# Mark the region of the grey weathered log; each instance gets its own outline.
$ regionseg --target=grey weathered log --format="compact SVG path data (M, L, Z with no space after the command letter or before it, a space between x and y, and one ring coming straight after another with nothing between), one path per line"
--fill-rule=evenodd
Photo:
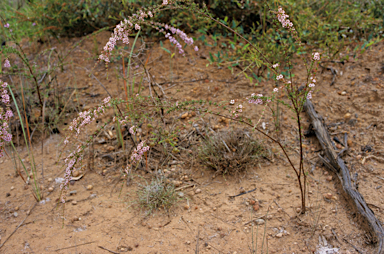
M375 234L377 242L377 254L384 254L384 230L379 220L375 216L373 211L369 208L362 195L352 186L350 174L349 170L335 150L334 144L332 142L326 126L321 116L318 116L310 99L305 101L304 108L311 120L312 125L315 132L316 136L325 152L325 156L321 158L325 165L337 175L343 187L344 193L348 201L352 201L353 206L358 212L365 223L364 227L369 225L369 229Z

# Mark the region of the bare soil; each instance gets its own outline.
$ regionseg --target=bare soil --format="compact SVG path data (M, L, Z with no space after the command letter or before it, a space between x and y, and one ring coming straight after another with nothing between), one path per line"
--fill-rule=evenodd
M339 179L318 162L314 167L310 162L316 162L321 148L315 136L304 139L306 167L310 173L308 179L308 212L303 215L299 214L300 194L294 172L277 146L259 135L253 134L264 143L269 152L268 158L258 160L257 165L236 176L218 174L202 165L197 156L198 142L190 147L192 154L183 153L168 161L161 169L172 169L180 175L187 175L178 190L179 201L168 211L161 209L149 215L135 203L139 183L150 182L153 174L142 170L135 171L128 186L124 184L119 198L122 183L115 156L112 160L97 156L82 178L70 185L70 191L77 191L68 197L66 206L57 208L56 203L60 193L59 184L54 180L64 175L62 160L58 161L67 124L59 128L61 134L54 134L44 139L44 154L41 149L41 141L35 139L34 152L39 171L44 161L44 202L36 204L31 193L31 185L27 189L20 177L15 177L14 163L11 158L0 158L0 245L14 232L1 249L1 253L227 253L251 253L252 244L257 240L259 254L264 237L264 253L287 253L315 253L319 248L319 238L326 239L328 246L339 248L339 253L375 253L374 239L361 223L348 202L343 197ZM344 132L348 133L350 151L343 157L359 190L379 220L384 222L384 129L383 124L384 108L384 43L380 42L365 52L361 57L347 61L343 64L327 62L321 65L337 69L336 83L330 87L333 75L331 71L319 68L316 87L312 101L318 113L324 117L327 124L337 124L329 128L330 135L343 140ZM273 81L263 82L255 89L241 74L238 78L227 69L211 65L206 68L208 53L216 49L199 44L200 52L194 52L192 48L187 48L188 53L185 58L177 56L174 60L171 75L169 54L160 48L157 42L141 56L142 61L149 59L147 67L156 82L161 83L169 100L174 101L201 99L216 101L228 101L235 99L237 104L253 93L271 94ZM69 59L74 64L68 64L57 78L58 86L82 88L72 100L86 108L99 104L107 95L99 80L114 97L123 97L123 81L116 78L116 71L122 73L121 61L111 64L107 72L103 64L98 64L93 73L98 80L88 76L95 63L94 54L95 40L87 39L79 45ZM281 114L281 142L292 147L287 152L296 166L299 162L298 155L297 125L291 113L285 110ZM94 150L99 155L108 154L118 150L111 140L104 144L96 144ZM300 86L306 79L304 65L295 59L295 80ZM246 104L245 115L258 120L264 107ZM222 123L219 117L211 116L210 123L215 130L227 130L236 123ZM80 39L76 38L51 44L59 51L65 52ZM274 129L271 115L267 108L262 120L271 134ZM99 52L107 41L109 33L105 32L96 37ZM49 48L46 44L24 44L33 53ZM188 120L180 119L178 123L186 124L185 133L191 131L200 120L192 118L193 124L187 124ZM19 146L19 150L28 166L29 162L25 147ZM68 114L64 120L68 125L76 114ZM304 131L308 129L308 119L303 112ZM262 219L259 226L251 223L253 219ZM252 192L232 198L232 196L257 188ZM179 118L184 111L172 115L173 119ZM170 74L178 83L170 85ZM145 82L144 94L148 94L148 83ZM243 125L243 130L251 133L250 129ZM54 187L54 192L48 192L48 187ZM171 48L169 42L164 42L165 47ZM92 185L92 190L87 190L87 185Z

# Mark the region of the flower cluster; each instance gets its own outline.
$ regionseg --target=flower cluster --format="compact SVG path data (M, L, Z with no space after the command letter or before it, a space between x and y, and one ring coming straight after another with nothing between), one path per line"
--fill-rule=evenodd
M5 68L10 68L11 67L10 63L8 59L6 59L4 65Z
M294 26L293 28L293 23L288 19L286 19L290 16L284 13L286 12L280 7L278 9L278 14L277 16L279 21L282 25L284 28L288 28L292 30L295 30Z
M176 33L186 44L191 45L193 44L193 39L188 37L184 32L171 26L165 25L164 28L170 30L172 34L174 34ZM168 33L164 36L169 39L172 44L177 45L175 46L179 49L179 53L183 55L184 55L184 50L182 49L182 45L173 37L172 37L170 33ZM196 45L195 47L195 51L198 51L198 49ZM162 32L165 30L161 29L159 30Z
M79 155L82 154L82 146L78 145L76 150L67 156L67 157L64 161L66 165L66 167L64 177L64 181L61 183L60 188L62 190L61 197L61 202L65 204L66 195L66 191L67 193L69 183L71 180L71 172L76 169L74 165L80 163L83 158L83 157Z
M283 79L283 74L282 76L281 74L277 76L276 79L277 80Z
M8 23L4 25L5 28L9 28L10 24L9 26L9 23Z
M111 98L107 96L103 101L101 105L97 108L92 110L93 109L79 113L79 116L73 120L69 127L70 132L75 132L74 137L77 137L81 132L82 128L94 121L97 118L104 114L107 108L111 106ZM75 166L81 163L83 156L85 146L78 145L77 148L64 159L64 162L66 166L64 177L64 181L59 188L62 190L61 198L61 202L65 203L66 194L68 187L68 185L71 179L71 175L72 171L76 169ZM69 144L69 136L67 136L63 144ZM86 142L89 146L91 138Z
M238 105L234 111L231 112L233 113L235 118L237 118L239 116L238 113L242 113L243 111L243 107L240 103L240 105Z
M311 88L315 87L315 84L314 84L316 81L314 77L310 77L310 79L312 83L311 82L308 86ZM310 90L307 95L307 99L312 99L312 93L311 95L312 91Z
M6 105L5 106L5 111L4 108L0 107L0 158L4 156L4 150L5 144L6 142L10 142L12 139L12 135L8 132L9 124L9 120L12 116L13 118L13 113L10 107L10 98L8 94L6 89L8 85L7 83L0 80L0 90L1 102Z
M144 146L145 142L146 141L143 141L139 143L136 149L134 149L133 154L131 156L131 160L134 164L136 161L136 163L140 161L142 156L145 152L149 151L149 146Z
M75 137L77 137L80 133L82 128L87 125L94 121L95 119L99 117L105 113L106 108L110 106L110 97L108 97L103 100L103 104L98 107L98 108L93 110L91 109L87 111L81 112L80 112L78 117L73 120L69 127L69 130L74 131L76 132ZM69 141L68 138L68 136L64 142L66 145Z
M251 97L248 102L251 104L261 104L259 105L263 104L263 100L260 98L264 96L261 94L259 94L255 95L254 92L251 96Z
M131 160L132 164L140 162L142 155L150 149L149 146L144 146L145 142L146 141L143 141L139 143L136 149L135 148L131 156ZM129 132L133 135L135 135L136 128L137 127L133 126L129 129ZM125 170L125 171L128 175L129 173L130 164L128 164Z
M317 61L315 60L319 61L320 59L320 55L317 51L316 53L312 53L313 57L313 60Z
M144 18L150 17L150 18L154 17L152 11L144 12L141 9L139 15L135 14L128 18L118 24L114 30L114 32L105 46L102 53L99 57L99 59L109 63L110 61L109 57L116 45L117 41L122 40L125 45L129 43L128 35L131 33L133 28L137 30L141 29L140 23L149 24L157 30L165 34L165 37L178 47L179 53L184 55L184 51L181 44L170 34L177 34L183 41L189 45L193 45L193 39L188 37L185 33L180 30L170 26L158 23L150 22L145 22ZM169 4L167 0L163 0L163 5L167 5ZM198 51L198 47L196 45L193 50ZM165 30L170 30L171 33L166 33ZM163 27L165 28L158 28Z

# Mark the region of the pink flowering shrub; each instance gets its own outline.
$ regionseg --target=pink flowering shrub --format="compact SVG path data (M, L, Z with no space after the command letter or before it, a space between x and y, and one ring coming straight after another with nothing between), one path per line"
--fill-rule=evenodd
M1 103L5 105L5 107L0 106L0 158L4 156L5 146L6 143L11 141L12 140L12 136L8 131L10 118L13 117L13 113L10 107L10 97L6 89L8 85L7 83L0 80L0 91Z
M78 117L73 120L69 127L70 133L64 141L64 144L67 145L71 139L77 140L79 136L82 132L85 127L93 122L98 118L102 116L109 107L111 107L111 97L106 97L101 105L94 109L90 109L87 111L81 112ZM81 164L84 154L84 150L91 142L93 135L88 141L87 139L86 145L78 145L75 150L71 153L64 159L65 167L64 182L60 186L61 192L61 199L62 203L65 203L66 194L68 187L68 185L71 179L71 174L73 170L75 170L77 165Z
M142 25L148 25L152 27L165 35L165 38L168 38L170 42L178 47L180 55L186 55L181 44L174 36L176 35L183 41L188 45L193 45L193 39L189 37L182 31L166 24L162 24L157 22L147 21L146 18L152 18L155 13L159 12L169 5L168 1L163 1L163 6L159 6L148 8L150 10L145 12L142 10L139 11L139 14L135 14L127 19L126 19L118 24L115 29L109 40L104 47L99 59L104 61L108 64L111 60L109 58L116 45L118 41L122 41L125 44L129 44L128 36L135 30L140 30ZM198 51L198 47L196 45L193 50Z

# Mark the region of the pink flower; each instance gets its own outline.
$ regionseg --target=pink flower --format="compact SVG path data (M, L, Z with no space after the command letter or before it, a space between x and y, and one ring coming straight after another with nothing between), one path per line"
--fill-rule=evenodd
M9 26L9 23L8 23L4 25L5 28L9 28L10 24Z
M316 53L313 53L313 60L320 60L320 55L317 51Z
M136 126L132 126L129 130L129 131L133 136L135 133L134 129L135 127Z
M231 105L235 104L235 100L231 100L230 103Z
M153 17L153 15L151 11L149 11L148 14L150 17Z
M10 107L10 98L8 94L6 89L8 85L7 83L0 80L0 96L1 100L0 101L5 104L5 108L0 107L0 158L4 156L4 152L5 150L4 148L6 143L11 141L12 140L12 136L9 132L8 134L9 124L9 120L12 116L13 118L13 113Z
M274 92L278 92L278 88L274 88L273 91Z
M309 87L315 87L315 84L311 83L310 82Z
M279 22L281 23L284 28L288 27L290 29L294 30L293 25L293 23L288 19L286 19L290 16L284 13L286 12L280 7L278 9L278 16L277 14Z
M35 21L32 25L32 26L36 26L36 25Z
M264 96L262 94L258 94L256 97L255 94L250 95L253 97L249 100L248 99L248 103L253 104L263 104L263 100L260 97Z
M275 68L279 66L279 64L277 63L275 64L271 67Z
M282 76L281 74L277 76L276 79L277 80L283 79L283 74Z
M163 3L161 4L166 5L168 4L168 0L163 0Z
M199 50L197 46L195 46L194 49L196 52Z
M136 30L140 30L140 26L137 24L135 24L135 28Z
M8 59L6 59L4 65L5 68L10 68L11 67L10 63Z
M307 99L312 99L312 96L310 91L307 95Z

